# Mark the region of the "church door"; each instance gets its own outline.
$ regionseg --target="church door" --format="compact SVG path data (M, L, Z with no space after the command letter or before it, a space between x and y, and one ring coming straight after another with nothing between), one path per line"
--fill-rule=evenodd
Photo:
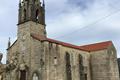
M20 73L20 80L26 80L26 71L25 70L21 70Z

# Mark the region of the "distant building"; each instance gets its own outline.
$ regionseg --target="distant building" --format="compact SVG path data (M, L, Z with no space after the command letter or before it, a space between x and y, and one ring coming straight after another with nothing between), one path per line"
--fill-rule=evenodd
M7 59L6 64L0 64L0 80L119 80L119 74L117 60L116 50L112 42L110 41L81 46L79 46L71 44L48 38L46 33L45 16L45 6L44 2L42 3L38 0L23 0L23 2L20 1L19 6L19 14L17 40L11 45L9 40L8 44L7 55Z

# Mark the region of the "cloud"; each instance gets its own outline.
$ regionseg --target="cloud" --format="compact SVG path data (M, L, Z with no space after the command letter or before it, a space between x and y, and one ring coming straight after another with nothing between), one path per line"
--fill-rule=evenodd
M48 26L47 24L48 28L47 26L48 32L48 36L50 34L54 34L51 36L56 36L61 34L62 31L63 34L66 33L66 31L68 31L67 29L69 28L69 32L71 29L72 31L74 27L74 30L76 28L78 28L74 26L78 26L82 25L83 21L83 17L79 14L80 13L76 11L78 10L71 10L73 11L69 11L65 13L61 14L54 19L52 21L51 19L47 21L49 22L47 22ZM82 29L82 26L81 27ZM60 31L57 31L58 30Z
M68 3L73 6L78 7L80 7L81 10L85 10L93 6L90 4L94 4L94 0L75 0L77 1L72 0L68 0ZM89 6L90 5L92 6Z
M115 43L115 45L117 48L118 52L120 52L119 50L120 50L118 43L119 39L120 41L120 35L119 37L120 31L120 25L119 20L120 22L119 12L119 8L118 8L120 4L119 0L114 0L116 1L110 0L88 0L83 0L85 1L80 0L75 1L69 0L71 1L66 1L68 2L63 4L65 5L66 3L67 7L61 8L61 12L56 15L58 16L55 16L55 19L51 19L52 17L51 15L51 18L48 18L48 25L47 25L49 36L63 41L70 42L76 44L84 44L102 41L111 40ZM78 20L74 18L76 16L80 20ZM73 15L75 16L73 17L70 16ZM74 21L74 24L70 24L73 23ZM59 6L59 5L60 4L56 5ZM71 8L72 5L72 10ZM77 15L75 14L79 14ZM90 1L92 2L89 2ZM119 3L116 3L117 2ZM64 11L65 10L67 11ZM120 57L120 54L119 55Z
M102 17L104 21L104 17L105 17L111 13L112 11L113 10L109 11L107 10L109 10L109 6L107 4L107 2L106 2L103 4L104 0L103 1L103 3L101 0L101 2L97 0L98 1L95 1L93 6L90 8L89 8L86 10L84 15L83 16L82 12L80 12L79 8L75 7L73 8L75 9L71 9L72 3L70 6L70 4L68 5L68 3L63 3L69 6L69 7L64 8L60 8L63 9L60 11L64 11L62 10L66 9L66 12L62 12L57 15L56 17L51 19L52 18L48 18L48 28L47 26L48 30L51 30L51 31L50 33L53 32L57 33L54 31L52 31L53 29L61 28L63 31L59 31L62 33L68 33L66 32L70 33L67 31L68 27L70 31L71 28L73 28L72 30L78 29L82 27L86 27L85 26L95 22L95 21L99 20L98 22L102 21L101 20ZM87 26L91 28L90 26L93 26L91 25L89 26ZM70 24L72 23L74 22L74 24ZM86 0L86 4L87 2L87 0ZM77 19L75 17L76 15ZM89 6L91 5L86 5ZM75 2L77 2L76 0ZM93 4L92 2L91 4ZM102 3L103 5L101 5ZM103 22L102 24L104 24ZM50 24L50 28L49 26ZM52 29L51 27L52 25ZM97 28L97 25L96 26Z

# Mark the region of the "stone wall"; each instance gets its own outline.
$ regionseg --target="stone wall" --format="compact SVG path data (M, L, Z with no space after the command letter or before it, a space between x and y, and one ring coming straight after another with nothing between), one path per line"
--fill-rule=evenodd
M32 44L33 48L32 46L31 59L31 69L32 73L37 70L40 74L41 78L44 80L66 80L66 65L65 56L66 52L70 54L71 71L72 75L72 80L80 80L79 67L79 62L78 57L80 53L83 57L83 64L87 69L86 73L87 73L88 80L91 80L90 74L89 59L89 53L75 49L70 48L60 45L54 43L46 42L48 41L41 42L37 40L33 39L32 42ZM43 65L41 61L41 59L43 61ZM56 61L57 59L57 63Z
M119 80L118 75L119 75L118 71L117 60L116 61L117 58L115 49L110 47L110 48L103 50L92 52L91 53L91 60L90 58L91 64L91 72L92 80Z
M0 80L5 80L6 75L5 71L6 72L5 68L7 66L4 64L0 64Z
M45 27L39 24L30 21L20 25L18 27L18 39L12 47L8 49L8 54L7 56L9 63L15 66L16 67L9 72L11 73L6 73L7 76L13 75L12 78L12 80L20 79L20 71L21 69L25 69L27 73L27 80L32 80L34 73L37 74L38 78L44 80L67 80L66 69L66 61L65 57L67 52L70 56L71 75L72 80L80 80L81 75L80 75L81 73L79 65L80 65L79 60L79 55L81 55L83 60L83 67L82 74L86 74L87 80L118 80L118 69L116 61L116 52L114 47L113 46L108 48L108 49L98 51L90 52L83 51L76 49L71 48L63 46L59 44L51 43L47 41L41 41L34 39L31 37L31 33L40 34L45 36L44 32L45 28ZM15 63L16 61L16 57L17 59L17 63ZM9 78L6 80L10 80ZM16 73L17 75L17 76L15 75ZM12 63L14 62L15 64Z
M41 41L31 38L33 37L27 36L25 41L24 42L26 49L27 50L23 51L25 54L24 53L25 66L26 64L28 68L27 73L27 78L28 80L32 80L34 72L35 73L37 73L39 78L43 80L67 80L66 73L66 60L65 58L66 52L70 54L71 75L72 80L80 80L81 75L80 77L79 60L79 54L83 57L83 61L84 73L88 74L87 75L87 80L119 80L118 77L118 69L116 59L117 59L116 54L115 48L112 46L107 49L98 51L90 52L90 53L83 51L67 47L57 44L48 42L46 41ZM13 47L8 50L8 51L11 56L15 55L13 54L18 51L19 55L19 66L21 63L22 57L20 57L20 55L23 55L22 51L22 47L17 45L19 44L17 43L21 44L21 38L18 43L17 41L16 43ZM10 72L14 74L14 71L12 71ZM19 78L17 79L19 80ZM19 75L19 72L18 73Z

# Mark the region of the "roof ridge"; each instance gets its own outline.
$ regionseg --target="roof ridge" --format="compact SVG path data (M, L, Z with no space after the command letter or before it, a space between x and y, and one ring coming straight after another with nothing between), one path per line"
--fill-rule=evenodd
M39 36L39 39L41 37L45 39L43 40L41 39L43 41L47 40L52 41L63 43L69 44L75 46L79 47L80 46L69 43L57 40L49 38L45 36L39 35L38 34L31 34L32 37L36 37L34 36L36 35L37 38Z
M112 41L105 41L103 42L102 42L91 44L80 46L78 46L82 49L89 51L96 51L106 49L108 48L108 46L112 45Z
M32 37L40 41L49 41L49 42L58 44L64 46L76 49L86 51L88 52L102 50L108 48L108 45L109 47L112 43L112 41L107 41L96 43L86 45L80 46L69 43L60 41L59 40L55 40L50 38L48 38L45 36L40 35L36 34L31 34Z
M112 41L102 41L104 42L99 42L88 44L82 45L79 47L83 46L87 46L99 44L104 43L109 43L107 42L112 43Z
M41 36L36 34L31 34L32 37L38 40L43 41L47 41L58 44L72 48L79 49L80 50L79 46L77 45L72 44L70 43L64 42L57 40L45 37L43 38L45 39L40 39L43 37L39 37Z

